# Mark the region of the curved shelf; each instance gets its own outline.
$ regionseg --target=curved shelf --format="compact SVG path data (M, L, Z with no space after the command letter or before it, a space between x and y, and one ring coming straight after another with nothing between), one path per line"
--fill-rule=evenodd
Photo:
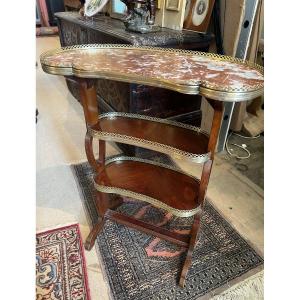
M199 94L216 100L227 101L247 101L263 94L263 68L258 65L232 57L193 51L153 47L144 47L125 45L97 44L89 45L75 45L49 51L41 55L41 64L44 71L51 74L87 78L99 78L141 84L165 88L188 94Z
M206 161L210 158L210 153L207 153L207 149L209 138L207 133L197 127L173 121L140 115L134 114L112 112L100 115L98 124L88 128L91 135L96 138L101 140L118 142L137 146L164 153L176 159L182 159L197 163L202 163Z
M147 202L155 206L166 210L179 217L187 217L192 216L201 210L198 198L199 181L198 179L183 172L174 167L167 166L163 164L139 158L119 156L106 161L105 169L94 177L94 183L95 187L99 192L109 193L113 193Z

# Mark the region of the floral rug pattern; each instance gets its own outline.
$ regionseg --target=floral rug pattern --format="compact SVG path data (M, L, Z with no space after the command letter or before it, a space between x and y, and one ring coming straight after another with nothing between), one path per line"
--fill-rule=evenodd
M78 224L74 224L72 225L58 228L39 233L36 236L36 300L90 300L85 261L81 237Z

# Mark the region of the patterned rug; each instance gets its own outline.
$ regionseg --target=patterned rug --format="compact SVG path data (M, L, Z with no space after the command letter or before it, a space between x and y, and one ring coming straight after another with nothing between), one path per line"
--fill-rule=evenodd
M63 227L38 233L36 236L36 300L90 300L90 296L89 292L83 247L78 224L74 224L72 225Z
M215 209L208 201L202 219L202 230L193 255L193 262L187 277L187 282L184 290L177 285L181 269L185 256L185 251L173 244L118 224L109 220L106 223L102 232L98 237L95 246L105 270L107 279L109 283L113 300L136 300L165 299L187 300L198 299L208 295L213 295L215 291L225 289L230 286L229 282L238 282L238 278L243 278L248 271L255 269L263 264L263 260L254 250L230 225ZM162 210L155 208L144 202L125 198L125 203L117 209L123 213L182 234L188 233L190 229L192 218L178 218ZM87 162L72 167L80 189L82 193L82 197L87 214L92 223L96 222L97 215L93 199L95 195L92 180L93 173ZM166 163L166 158L155 157L154 159Z

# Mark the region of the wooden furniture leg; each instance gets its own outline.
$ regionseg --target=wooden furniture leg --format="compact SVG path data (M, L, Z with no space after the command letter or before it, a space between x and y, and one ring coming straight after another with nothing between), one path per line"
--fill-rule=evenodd
M89 163L96 172L103 167L103 163L101 162L100 155L99 155L99 159L97 161L94 155L93 148L93 138L89 133L87 130L86 134L85 139L85 149L87 158ZM105 142L99 140L99 154L102 153L104 152L105 154ZM102 150L100 153L100 149Z
M98 119L99 114L97 102L97 98L95 86L93 80L83 79L76 79L77 83L79 84L80 92L81 103L83 107L86 124L88 126L96 126L96 128L100 130ZM91 250L94 245L97 236L103 227L105 220L105 214L108 209L112 209L117 207L121 205L123 201L121 197L110 200L108 195L97 191L96 196L96 206L99 217L98 222L94 226L91 231L85 243L85 250ZM88 161L96 173L101 172L105 165L105 141L99 140L99 158L96 160L93 149L93 138L87 130L85 138L85 149Z
M86 250L90 251L93 247L98 234L99 234L103 227L106 220L106 215L105 215L109 208L110 209L114 209L121 205L123 201L121 197L117 197L113 199L110 199L108 194L102 193L97 191L96 194L96 206L99 217L97 223L94 225L87 238L84 245Z
M201 179L199 187L199 201L203 210L204 204L207 188L209 181L210 176L213 163L215 150L217 142L222 119L223 111L223 107L222 103L212 100L208 100L214 109L214 117L213 117L211 129L208 146L208 149L211 153L211 159L205 162L203 166ZM187 274L192 262L192 256L196 243L200 227L201 211L194 216L194 220L191 231L190 235L189 246L184 264L182 270L179 282L180 287L184 287L186 279Z
M99 217L98 221L94 226L90 232L84 244L85 249L88 251L90 251L93 247L97 236L102 229L105 221L105 218L101 217Z
M93 80L81 79L77 79L77 83L79 84L80 91L81 103L83 107L86 124L88 126L96 126L100 131L98 118L99 114L97 102L97 98L96 91ZM104 167L105 161L105 141L99 140L99 157L97 161L95 157L93 150L93 138L87 130L85 141L85 149L88 161L95 171L98 172Z
M192 257L193 251L195 247L197 240L198 235L200 227L200 221L201 213L199 212L194 216L194 220L191 231L189 245L186 257L182 270L180 277L179 284L179 286L183 288L185 285L186 278L187 274L192 262Z

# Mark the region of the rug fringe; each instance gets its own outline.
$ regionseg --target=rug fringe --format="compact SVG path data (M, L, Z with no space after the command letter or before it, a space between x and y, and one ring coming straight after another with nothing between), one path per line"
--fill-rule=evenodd
M264 299L264 271L262 271L245 280L240 283L233 286L221 294L216 296L211 299L213 300L253 300L251 299L260 300Z

